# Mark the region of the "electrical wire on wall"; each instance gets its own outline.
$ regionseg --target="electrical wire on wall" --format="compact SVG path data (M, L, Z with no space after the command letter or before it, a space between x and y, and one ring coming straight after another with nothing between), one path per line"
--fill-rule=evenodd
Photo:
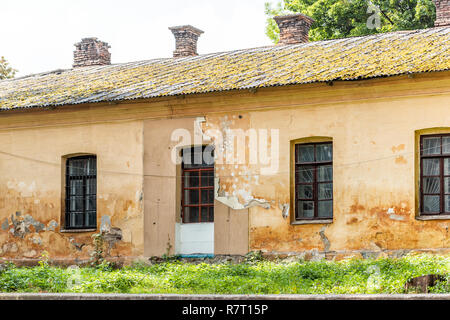
M333 168L342 168L360 165L376 161L380 161L385 160L396 158L400 156L405 156L409 155L414 154L414 151L410 151L408 152L398 153L394 155L370 159L348 163L340 164L333 164ZM179 175L168 175L146 174L136 173L121 171L103 170L105 169L98 170L98 167L96 172L100 172L103 174L120 174L127 175L148 177L163 178L175 178L182 177ZM57 163L33 158L10 153L4 151L0 151L0 155L1 154L15 158L29 161L53 166L60 167L62 163ZM255 174L250 173L248 174L222 175L219 177L225 178L248 177L261 176L261 174ZM282 175L289 174L291 171L278 171L275 175ZM421 152L434 149L433 146L429 148L421 149ZM301 169L296 171L297 172L308 171L308 169L303 170ZM443 142L442 146L450 146L450 143L444 144ZM84 168L74 167L74 166L70 168L78 169L82 169Z

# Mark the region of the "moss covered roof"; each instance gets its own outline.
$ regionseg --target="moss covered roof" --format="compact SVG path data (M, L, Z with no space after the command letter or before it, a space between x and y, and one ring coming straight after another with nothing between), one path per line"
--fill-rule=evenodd
M229 90L254 88L339 80L353 80L413 73L450 70L450 26L420 30L396 32L367 36L280 46L272 46L201 55L193 57L156 59L136 62L60 70L27 76L20 78L0 81L0 109L24 108L125 100Z

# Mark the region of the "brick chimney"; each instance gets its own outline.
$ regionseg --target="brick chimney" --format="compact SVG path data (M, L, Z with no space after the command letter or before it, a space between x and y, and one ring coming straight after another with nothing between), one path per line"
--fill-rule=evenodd
M176 48L173 53L173 57L178 57L197 56L197 45L198 37L204 32L194 27L189 25L184 25L182 26L168 27L174 35L176 42Z
M97 38L93 37L91 38L83 38L81 42L75 44L76 49L74 52L74 61L73 66L74 68L79 67L101 65L107 65L111 64L111 56L108 50L109 46L108 43L100 41Z
M435 25L436 27L445 26L450 26L450 0L434 0L436 8L436 18Z
M273 18L276 22L280 30L280 36L278 44L281 45L295 44L308 42L308 36L309 30L314 20L306 15L300 14L290 14L292 15L276 16Z

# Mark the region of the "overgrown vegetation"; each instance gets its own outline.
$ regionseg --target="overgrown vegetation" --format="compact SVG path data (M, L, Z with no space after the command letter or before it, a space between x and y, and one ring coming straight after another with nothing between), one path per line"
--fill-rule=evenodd
M447 277L429 290L435 293L450 293L449 277L450 269L450 256L412 255L397 259L359 260L355 259L337 262L322 261L310 262L301 261L295 262L283 262L265 261L257 254L250 254L246 262L239 264L226 263L222 264L190 264L177 261L170 261L152 265L138 264L120 269L113 269L108 264L102 263L94 267L72 268L51 267L44 258L38 266L29 268L7 264L0 268L0 292L44 292L133 293L242 294L339 294L348 293L352 294L367 293L404 293L404 285L409 278L430 274L443 274Z

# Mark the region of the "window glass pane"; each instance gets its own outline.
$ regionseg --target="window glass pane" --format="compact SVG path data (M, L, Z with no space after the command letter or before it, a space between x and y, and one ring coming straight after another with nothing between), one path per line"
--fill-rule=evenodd
M437 178L423 178L423 193L428 194L439 194L440 192L440 178L436 177Z
M94 211L88 211L86 214L86 225L90 227L96 227L96 212Z
M329 201L319 201L318 204L318 217L323 218L330 218L332 217L333 207L333 201L331 200Z
M75 213L71 213L69 217L70 223L69 227L83 227L84 224L83 219L84 214Z
M202 146L197 146L193 147L193 156L192 160L194 161L191 163L197 166L201 166L203 163L203 150Z
M422 159L423 167L423 175L426 176L439 176L440 174L440 160L438 159Z
M299 145L298 148L298 157L299 157L298 161L302 163L307 162L314 162L314 145Z
M312 199L313 197L313 189L312 185L298 185L298 198L303 199Z
M440 196L433 196L435 195L429 196L430 195L425 195L424 197L424 201L423 208L425 213L439 213L440 211Z
M86 161L87 168L86 169L86 174L91 175L95 175L96 173L96 160L93 156Z
M450 196L446 195L444 198L445 203L444 208L445 206L445 212L450 212Z
M209 170L205 171L201 171L201 185L202 187L209 186L214 186L214 171L212 170Z
M450 158L445 158L444 161L444 175L450 175Z
M76 214L74 213L70 213L69 216L69 226L74 227L76 224Z
M331 183L321 183L319 184L318 185L318 198L319 200L326 199L332 199L333 191L333 184ZM319 207L320 209L320 206Z
M67 163L68 173L71 176L96 175L96 158L94 157L88 157L90 158L85 158L79 159L75 158L67 159Z
M207 222L208 220L208 214L209 208L207 207L201 207L201 222Z
M444 178L444 193L446 194L450 194L450 177L446 177L448 178Z
M206 189L202 189L201 192L201 202L202 204L206 204L213 203L213 194L212 190Z
M191 223L199 222L199 207L185 207L184 210L184 214L183 218L184 222Z
M73 164L76 175L79 176L83 175L85 170L84 165L84 161L82 160L74 160L74 162Z
M331 143L329 144L318 144L316 147L316 161L332 161L332 145Z
M298 180L298 182L313 182L313 173L314 175L313 167L311 166L299 166L297 170Z
M208 145L204 147L203 152L203 164L209 166L213 166L214 164L214 145Z
M423 155L431 155L440 154L441 152L441 138L439 137L430 137L426 138L423 138Z
M314 202L312 201L298 201L297 210L298 219L299 218L310 218L314 217Z
M82 196L83 194L83 180L79 179L80 180L71 180L69 184L69 194L72 195L77 195Z
M450 154L450 136L445 136L447 137L442 137L442 153L445 154Z
M96 180L95 178L91 178L86 180L86 194L96 194Z
M212 206L210 207L209 208L209 222L214 222L214 207Z
M83 171L82 164L79 160L72 159L68 159L69 175L73 176L77 176L81 175L82 171Z
M319 182L326 181L332 181L333 179L332 169L332 165L328 165L324 166L319 166L318 169L318 180Z
M82 211L83 209L83 197L81 196L71 196L69 200L70 204L70 211Z
M96 196L90 196L86 197L86 210L91 210L89 211L96 210Z
M75 175L74 169L75 171L75 169L73 165L74 161L72 161L69 159L67 159L67 173L72 176L73 175Z
M192 190L185 190L185 196L184 203L188 205L191 204L199 204L199 189L196 189Z
M184 181L185 187L198 187L199 185L199 172L197 171L190 171L186 172L185 170L184 175Z
M76 160L76 165L77 175L87 175L87 159L78 159L80 160Z

